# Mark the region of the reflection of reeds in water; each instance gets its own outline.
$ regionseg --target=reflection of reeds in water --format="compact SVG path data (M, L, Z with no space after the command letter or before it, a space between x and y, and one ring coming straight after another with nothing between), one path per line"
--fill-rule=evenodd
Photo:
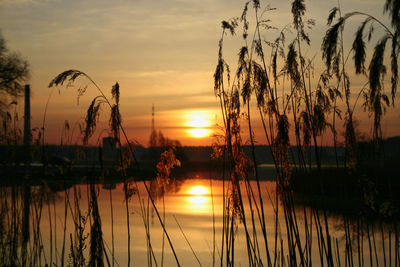
M359 14L367 18L358 30L353 44L357 73L364 72L365 48L363 33L366 25L377 19L357 12L342 16L339 8L332 9L329 19L330 26L338 13L340 18L327 32L322 48L327 70L319 76L316 86L312 85L314 58L306 59L303 51L310 41L306 31L314 23L304 17L306 11L304 1L294 0L292 4L293 25L285 27L274 42L265 43L261 32L272 28L264 16L274 9L268 7L262 11L259 1L252 1L256 24L251 41L248 34L250 30L248 20L250 3L247 3L240 19L235 18L222 23L222 35L219 43L218 62L215 74L215 93L219 100L224 126L220 146L215 146L215 152L223 157L224 170L222 185L222 225L220 241L216 240L213 187L210 180L213 215L212 265L232 266L238 263L238 250L247 250L247 262L249 266L332 266L399 265L400 257L398 224L396 220L376 223L360 216L356 218L344 214L339 216L341 236L335 235L326 210L326 186L321 177L322 161L319 148L322 136L327 129L332 131L337 169L342 168L337 155L337 130L338 106L342 100L346 108L344 119L346 153L345 168L355 171L359 164L355 156L356 140L353 104L350 100L350 85L345 66L342 31L346 20ZM87 187L87 200L83 200L76 188L65 191L62 215L62 229L57 229L55 197L45 186L39 189L28 186L0 187L0 261L3 266L105 266L124 265L115 258L113 201L110 189L111 235L111 250L104 238L96 186L90 182ZM116 103L111 103L92 79L84 73L76 70L70 70L59 74L49 86L61 85L65 82L73 82L80 77L87 77L101 94L94 98L88 109L83 130L83 142L87 144L96 127L101 105L107 104L111 111L110 130L121 151L119 173L124 179L123 189L126 215L127 239L127 265L135 264L135 256L132 252L131 221L129 201L137 195L145 233L148 266L158 266L158 257L152 244L151 219L154 211L162 229L161 266L164 266L164 243L166 238L178 266L180 262L166 227L165 202L164 194L171 183L171 169L179 164L172 147L163 153L157 166L157 180L144 184L147 200L140 195L136 181L128 179L125 171L131 157L139 169L133 153L134 148L125 133L119 108L119 83L112 86L111 94ZM369 91L365 92L367 108L374 114L374 139L381 139L380 122L387 100L381 85L384 67L382 62L386 42L392 39L392 95L394 99L397 82L397 54L399 47L398 7L390 0L386 0L386 10L390 13L395 34L389 30L375 48L369 70ZM261 183L255 151L255 135L252 128L251 104L255 106L260 116L265 136L274 161L277 175L275 194L266 199ZM292 190L293 169L310 177L313 163L317 165L317 172L322 208L298 206ZM229 66L223 56L223 46L227 33L235 34L241 22L243 26L243 37L246 45L240 49L238 67L232 79ZM241 133L242 104L245 109L251 147L251 160L244 155ZM43 208L47 203L49 243L44 243L41 225ZM290 122L294 124L294 136L297 149L292 158L297 158L292 166L289 155ZM175 217L178 226L197 262L201 265L201 260ZM274 217L270 223L266 220L265 208L268 202L272 205ZM285 41L290 35L289 28L295 29L293 39L286 49ZM57 247L57 230L62 231L62 248ZM155 201L161 196L163 208L160 214ZM248 170L255 172L256 182L249 181ZM242 230L246 244L238 243L238 234ZM121 133L127 142L125 151L120 140ZM67 230L68 220L73 222L72 233ZM367 196L369 203L374 201L372 194ZM328 116L332 116L332 126L327 121ZM390 203L380 207L390 210ZM85 92L86 87L78 92L79 96ZM87 202L87 210L81 207Z
M104 248L102 233L101 225L101 221L99 213L97 198L95 187L92 183L90 186L90 202L91 206L90 207L92 218L92 223L90 233L90 249L89 266L104 266L103 256L105 251Z
M250 188L257 184L253 180L249 185L241 184L245 205L244 213L247 217L249 236L245 235L241 219L233 217L232 210L225 213L226 218L224 242L225 251L221 251L221 243L216 242L215 251L218 263L223 260L222 266L244 263L240 252L247 247L243 242L237 242L240 233L252 243L247 257L251 257L252 265L291 266L329 265L338 266L371 265L398 264L399 256L399 234L396 222L375 222L359 218L350 218L344 215L337 218L336 222L343 221L336 226L328 225L335 234L326 234L323 212L314 208L296 207L291 194L270 191L270 199L275 217L267 220L269 251L271 260L269 265L266 253L257 210L253 202L253 211L251 211L248 201L254 202L256 198L248 197ZM25 266L42 266L46 264L60 266L112 265L112 258L109 246L112 240L106 240L100 212L96 185L87 185L86 197L80 197L80 187L72 188L65 192L65 197L59 198L61 208L67 203L67 223L65 223L64 210L58 211L60 217L51 212L51 219L58 218L59 233L53 228L53 244L43 239L49 235L49 229L40 227L45 219L50 220L50 217L44 217L45 206L52 202L54 193L44 189L31 188L32 197L28 207L31 211L29 221L30 237L26 245ZM23 266L23 222L24 200L23 187L15 186L14 190L10 188L1 188L1 199L0 260L4 266ZM62 251L56 248L55 236L63 236L63 225L70 225L66 227L65 256L61 257ZM183 229L184 225L175 224L182 227L181 233L186 239L187 244L185 249L189 250L191 232ZM158 266L160 257L155 251L150 251L151 265ZM203 265L204 259L197 252L198 247L192 246L193 253ZM127 263L115 258L115 266L122 266ZM14 212L12 208L12 190L15 195ZM127 235L121 232L113 237L118 239ZM231 208L232 202L227 202L226 209ZM151 217L146 214L146 220L150 223ZM54 256L49 257L52 245ZM275 195L279 195L280 203L276 201ZM331 255L328 249L331 242ZM134 255L132 265L136 263ZM78 200L79 206L73 204Z

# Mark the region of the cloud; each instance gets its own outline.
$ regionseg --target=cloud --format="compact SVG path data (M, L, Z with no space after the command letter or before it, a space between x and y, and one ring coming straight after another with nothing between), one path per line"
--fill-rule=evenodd
M9 6L16 6L31 5L35 5L44 4L55 0L3 0L0 2L0 6L6 7Z
M32 99L33 116L42 117L43 101L48 95L47 83L58 73L70 68L76 68L87 72L102 88L108 94L112 84L118 81L121 87L121 105L124 120L150 122L152 104L156 105L156 111L161 112L166 119L190 109L202 109L217 110L219 105L213 93L213 74L217 58L218 42L221 32L221 21L241 14L245 1L219 0L205 0L201 1L185 0L59 0L0 0L0 25L10 48L28 57L34 73L31 83L38 97ZM305 53L320 59L320 40L326 30L326 17L330 9L337 4L336 0L323 1L317 0L307 0L307 17L316 19L318 24L310 33L313 46L304 48ZM266 14L272 25L280 28L291 21L290 1L274 1L270 4L278 10ZM382 16L382 4L372 0L351 0L340 3L344 13L358 9ZM237 61L237 53L242 43L239 31L235 37L226 36L224 55L233 72ZM72 93L60 100L59 114L66 110L66 102L76 104L76 94ZM357 25L353 26L356 20L352 20L348 25L348 40L352 38ZM275 38L279 31L270 30L265 38ZM358 82L352 79L352 86L358 86ZM292 36L286 36L289 44ZM250 18L251 28L255 23Z

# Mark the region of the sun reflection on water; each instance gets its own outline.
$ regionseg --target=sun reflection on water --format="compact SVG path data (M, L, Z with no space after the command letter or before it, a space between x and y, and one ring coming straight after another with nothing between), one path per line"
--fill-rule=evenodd
M211 210L211 201L209 193L209 189L205 186L199 185L194 185L196 186L191 186L188 191L188 195L186 198L187 205L190 210L194 213L201 212L210 212Z
M195 185L197 186L192 186L189 191L189 194L194 195L203 195L208 194L208 188L204 187L206 186L199 185Z

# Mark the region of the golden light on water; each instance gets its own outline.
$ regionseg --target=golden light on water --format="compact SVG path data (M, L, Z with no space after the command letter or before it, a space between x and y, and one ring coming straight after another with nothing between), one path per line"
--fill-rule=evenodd
M206 187L202 186L198 185L200 186L195 186L191 187L191 188L189 192L192 195L204 195L208 193L208 189Z
M205 111L190 111L187 117L187 121L186 125L191 128L188 131L189 135L195 138L203 138L209 136L210 136L211 132L209 129L210 125L211 125L210 120L210 114Z
M191 186L188 192L190 196L187 197L188 202L189 206L190 209L195 212L209 212L210 208L210 201L209 190L207 187L200 185Z
M193 197L189 197L189 201L192 203L193 207L196 207L196 209L204 209L205 204L208 202L208 197L200 196L191 196Z

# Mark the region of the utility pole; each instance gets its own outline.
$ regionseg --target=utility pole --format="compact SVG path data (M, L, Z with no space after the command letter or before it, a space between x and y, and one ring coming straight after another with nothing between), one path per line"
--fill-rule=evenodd
M155 124L154 119L155 111L154 104L152 104L152 126L151 127L153 128L151 128L153 132L155 129Z
M150 143L150 147L156 147L157 145L157 134L155 128L155 112L154 103L152 106L152 117L151 126Z
M30 86L25 84L25 93L24 116L24 135L23 139L24 153L25 164L26 178L30 174L29 172L31 160L30 152L31 136L31 128L30 97ZM30 187L27 180L23 190L23 207L22 230L22 262L25 263L27 258L27 246L30 236L29 226L30 218L30 206L31 198Z
M30 85L26 84L28 85L25 85L25 93L24 114L24 134L23 141L24 149L25 163L29 165L31 161L30 151L31 139L31 122L30 101Z

